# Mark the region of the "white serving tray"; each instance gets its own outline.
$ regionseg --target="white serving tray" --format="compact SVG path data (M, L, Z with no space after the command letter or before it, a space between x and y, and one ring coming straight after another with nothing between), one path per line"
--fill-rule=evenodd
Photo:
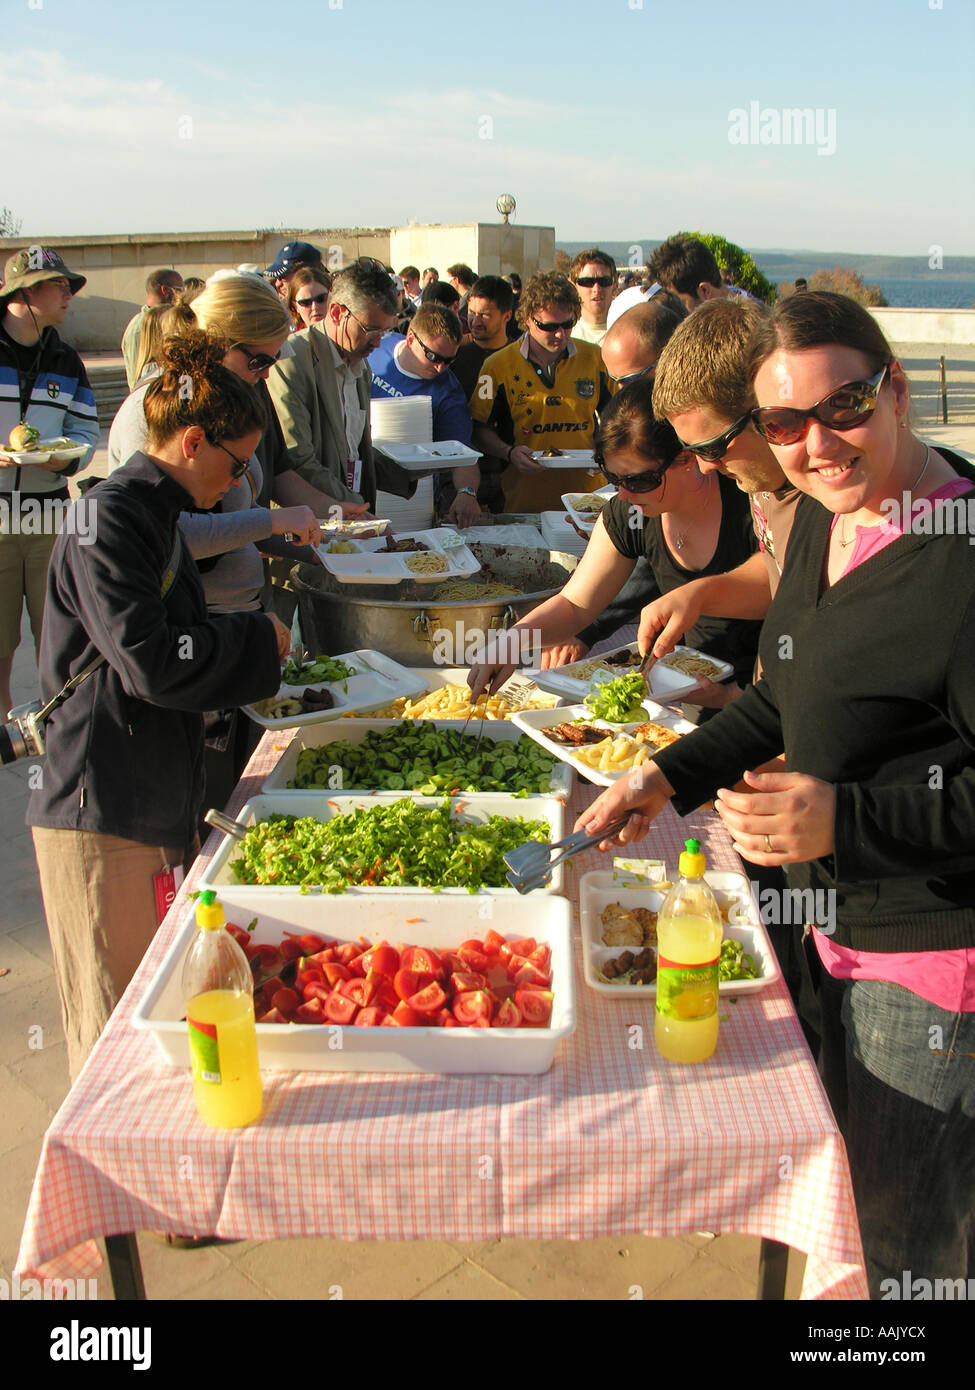
M326 540L337 539L359 540L375 538L369 533L376 532L379 537L384 537L390 523L388 519L375 518L362 520L345 519L340 522L331 523L323 522L321 528L323 536Z
M409 670L375 650L363 649L333 657L352 667L357 674L336 682L315 682L311 688L326 688L332 692L335 702L331 709L270 719L261 714L251 704L243 707L250 718L263 728L273 731L292 728L303 728L340 718L343 714L380 709L400 697L410 698L425 691L422 679ZM299 697L309 686L281 685L278 694L279 698L290 696Z
M646 985L608 984L595 977L594 966L619 955L626 947L607 947L603 944L600 914L613 902L659 911L669 890L644 886L634 887L614 879L613 871L602 870L584 874L580 879L580 907L584 971L587 984L598 993L613 997L656 997L656 982ZM705 878L721 905L729 908L729 920L723 929L723 937L741 941L747 953L752 954L763 973L757 979L724 981L718 986L721 997L755 994L763 990L780 975L779 965L766 930L762 923L753 887L743 874L707 869Z
M554 710L528 710L515 713L510 720L513 724L588 780L600 786L611 786L631 769L604 772L589 766L574 752L572 745L562 744L546 736L545 729L555 724L581 719L594 727L606 730L608 736L615 735L626 736L642 722L656 722L681 734L693 733L697 726L649 699L643 703L647 714L646 720L619 725L592 719L584 705L567 706Z
M550 1068L561 1040L573 1032L576 1022L571 945L571 906L565 898L536 895L498 904L492 899L424 896L402 892L381 899L352 892L338 898L307 897L236 886L219 892L229 920L245 925L257 915L253 941L277 945L285 931L313 932L345 942L363 936L375 944L387 939L392 945L426 945L438 951L456 949L465 939L480 938L492 927L509 941L530 935L551 947L553 1012L549 1027L520 1029L351 1027L308 1024L256 1024L261 1070L459 1074L541 1074ZM185 1068L189 1085L189 1052L180 977L183 958L196 933L195 906L188 910L182 927L132 1016L133 1028L150 1032L163 1058L172 1066ZM497 911L495 917L484 913L485 906Z
M588 535L594 530L596 521L601 513L594 513L578 510L576 504L590 497L599 497L604 499L604 508L608 499L606 491L602 490L594 493L571 493L562 495L561 500L566 509L571 525L578 528ZM615 495L615 489L611 489L611 495Z
M388 720L346 719L337 724L323 725L300 732L295 736L262 786L263 793L287 791L299 797L319 797L324 789L309 790L288 788L288 783L295 775L299 755L304 749L321 747L333 742L345 741L354 745L362 743L369 731L399 726L410 721ZM480 736L496 743L517 741L524 733L509 720L484 721L482 730L481 721L472 719L466 732L472 737ZM522 800L529 805L539 794L567 799L575 782L574 770L565 761L553 767L551 788L547 793L531 794ZM442 721L422 721L433 724L434 728L457 731L463 728L462 722ZM374 789L348 786L326 790L341 790L347 793ZM419 795L404 789L398 795ZM483 795L507 795L503 793L486 793Z
M425 443L405 443L373 439L373 448L379 450L407 471L425 472L447 470L477 461L481 455L478 451L458 441L436 441Z
M607 667L587 676L580 676L573 673L618 651L637 651L635 642L553 670L530 669L522 673L543 688L573 700L584 698L598 684L635 671L636 667ZM662 658L650 668L650 698L666 703L681 699L685 695L698 688L698 678L687 675L666 664L666 658ZM720 681L733 674L733 667L728 663L678 644L674 652L700 657L714 663L720 670L712 679Z
M413 539L426 542L432 550L413 554L433 553L442 556L447 561L447 569L434 574L415 573L407 562L411 554L379 554L385 540L349 541L356 548L355 553L337 554L329 553L325 544L316 547L316 554L325 568L340 582L382 585L398 584L410 579L418 583L437 583L453 578L470 576L480 571L481 564L453 529L443 527L402 533L397 539Z
M242 807L236 818L241 825L249 827L273 814L314 817L323 821L352 810L409 800L421 807L437 807L445 799L441 796L408 795L402 792L332 793L324 790L316 793L279 791L254 797ZM485 821L494 815L515 819L547 821L551 827L550 842L555 843L564 836L565 804L554 797L517 798L497 793L471 794L453 799L453 815L461 821ZM349 889L377 898L409 891L425 896L475 897L496 896L512 899L520 895L511 887L481 888L477 894L469 894L466 888L446 887L435 893L434 889L405 885L401 887L378 886ZM201 876L201 888L239 884L228 864L238 853L238 841L226 834L220 846ZM298 885L281 886L239 885L248 887L255 893L286 892L302 895ZM551 883L542 893L562 891L562 864L554 869ZM321 894L325 897L341 900L344 894ZM319 888L307 887L306 892L320 893Z
M423 682L422 694L429 694L448 684L467 688L469 667L443 667L414 667L408 668L413 675ZM505 723L509 720L496 721L491 719L481 720L477 717L472 717L469 723L468 732L479 732L482 722L485 728L497 722ZM449 728L463 728L468 719L466 715L458 719L446 720L441 717L434 720ZM560 697L553 697L554 707L562 704ZM511 680L518 680L521 674L516 672ZM550 693L539 691L542 696ZM400 722L396 719L389 722Z
M532 455L535 461L550 469L589 468L594 468L594 452L591 448L587 450L563 450L559 456L553 457L542 457L542 451L532 451Z

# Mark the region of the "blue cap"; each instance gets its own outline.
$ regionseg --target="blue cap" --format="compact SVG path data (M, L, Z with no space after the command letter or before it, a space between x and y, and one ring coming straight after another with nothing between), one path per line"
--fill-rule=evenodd
M311 244L301 241L288 243L281 249L273 263L264 270L265 278L273 279L292 272L302 266L317 266L322 264L322 253Z

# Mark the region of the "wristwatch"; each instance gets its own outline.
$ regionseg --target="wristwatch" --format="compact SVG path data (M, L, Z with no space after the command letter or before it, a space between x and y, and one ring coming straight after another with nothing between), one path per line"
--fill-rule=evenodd
M475 490L470 487L463 487L456 490L456 495L458 496L466 494L476 498L477 495Z

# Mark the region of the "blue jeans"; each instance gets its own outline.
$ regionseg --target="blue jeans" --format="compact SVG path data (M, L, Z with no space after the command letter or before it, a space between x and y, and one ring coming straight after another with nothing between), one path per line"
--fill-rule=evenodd
M880 1297L882 1280L891 1278L901 1285L904 1270L929 1281L975 1276L975 1013L949 1013L898 985L875 981L835 980L824 974L822 983L823 1039L820 1066L825 1087L847 1144L871 1296Z

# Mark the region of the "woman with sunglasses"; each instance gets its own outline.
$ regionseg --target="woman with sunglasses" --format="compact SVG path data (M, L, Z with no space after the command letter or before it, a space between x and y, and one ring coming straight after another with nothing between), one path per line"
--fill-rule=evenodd
M872 1297L899 1287L904 1269L929 1280L972 1276L975 1199L975 616L975 571L970 544L975 516L975 468L956 454L926 445L909 427L909 386L880 329L866 310L841 295L808 293L781 301L753 341L749 370L758 404L753 416L791 482L802 491L781 582L762 631L763 680L691 738L657 756L638 777L601 795L578 823L596 831L624 809L633 811L619 841L638 839L669 798L683 814L712 796L741 853L760 864L787 865L792 886L831 896L836 914L810 929L822 977L822 1075L848 1147ZM721 791L784 745L787 773L746 776L753 792Z
M303 267L294 274L289 286L288 303L293 325L297 331L324 320L326 316L328 298L330 286L321 279L324 273L321 269Z
M189 505L207 509L240 486L240 465L251 457L265 425L264 412L255 393L221 364L222 350L200 331L166 342L162 373L148 385L145 398L148 445L74 506L90 510L91 527L65 525L56 541L48 576L47 606L40 655L40 685L46 701L102 657L53 713L46 727L47 759L26 816L33 834L63 1013L71 1075L74 1079L157 928L154 875L188 867L197 850L196 830L202 804L203 710L261 699L276 692L290 634L275 617L257 611L209 616L197 568L179 537L178 519Z
M595 438L595 456L605 478L617 487L617 495L604 506L581 561L562 591L525 616L515 627L528 629L544 647L560 646L593 621L619 593L640 557L645 557L659 590L665 593L693 579L733 569L747 559L756 546L748 500L728 478L702 475L693 456L684 451L672 427L652 414L652 381L642 378L620 391L601 414ZM732 663L735 679L715 688L722 703L735 699L752 676L760 626L759 622L703 616L686 635L686 645ZM510 674L512 666L479 667L471 671L472 688L496 690Z

